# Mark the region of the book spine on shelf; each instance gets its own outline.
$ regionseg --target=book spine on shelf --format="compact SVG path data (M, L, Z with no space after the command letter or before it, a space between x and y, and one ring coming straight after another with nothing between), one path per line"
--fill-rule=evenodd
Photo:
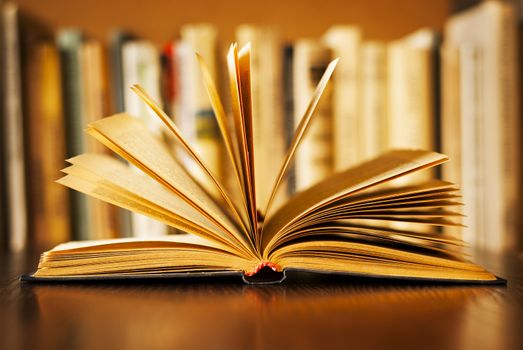
M285 150L287 150L291 143L295 128L294 127L294 117L295 113L294 108L294 89L293 85L294 81L293 76L294 48L292 44L286 44L283 49L283 61L282 78L283 89L284 127L283 125L284 130ZM289 173L287 181L287 192L290 197L296 190L296 166L291 166L289 169Z
M296 155L295 165L296 169L296 189L301 190L310 187L330 174L334 170L333 155L332 128L332 114L331 87L327 86L315 112L314 118L305 137L301 143ZM327 66L331 57L331 52L319 42L306 39L300 39L295 43L293 69L295 113L295 125L298 124L312 95L314 90Z
M360 93L358 86L361 65L360 58L361 32L357 26L338 25L329 29L323 37L323 42L332 52L333 57L339 57L340 60L333 75L332 104L332 114L333 160L335 170L343 170L362 161L364 138L362 138L359 113Z
M482 57L480 51L475 47L462 45L459 49L460 98L460 120L459 124L461 147L460 165L463 200L468 204L464 207L464 223L467 227L463 231L463 240L478 247L483 239L484 232L480 222L480 215L482 203L485 199L484 187L482 183L481 173L484 168L484 144L482 140L482 129L481 110L482 102L478 99L481 94L478 82L482 79L481 74Z
M26 83L27 131L28 150L27 154L29 179L28 184L29 197L30 229L32 234L33 246L42 249L48 248L71 239L70 232L70 214L68 202L69 198L67 189L55 182L60 176L60 170L64 168L66 158L64 137L59 136L65 135L64 124L64 116L62 106L62 89L59 54L56 45L51 41L50 35L43 40L34 40L26 44L24 77L23 81Z
M214 26L205 24L183 26L180 31L181 39L176 48L178 61L179 102L175 120L184 135L202 158L211 171L224 183L226 174L222 166L225 155L216 119L205 88L195 53L199 53L204 59L208 67L213 80L217 82L217 31ZM198 169L195 163L181 153L182 159L188 168L194 170L194 175L205 183L209 181Z
M410 149L434 149L435 143L434 127L435 123L434 108L434 89L432 69L433 59L433 52L435 45L435 33L429 30L422 29L404 38L389 44L387 55L387 65L388 77L387 96L388 115L387 128L388 133L386 148L391 149L403 148ZM395 183L399 184L414 181L422 181L434 177L432 170L405 177Z
M498 251L514 249L519 231L519 201L520 177L519 162L520 146L518 138L519 129L517 92L516 26L515 11L513 5L499 2L484 2L452 17L446 23L446 45L459 49L461 152L461 184L465 203L463 237L469 243L476 248Z
M160 70L159 53L152 43L142 40L132 40L124 43L122 49L122 57L123 77L124 87L130 87L134 84L140 84L152 97L156 102L160 103L161 96L160 91ZM124 89L124 99L125 111L132 116L141 120L154 135L162 137L162 122L146 104L144 104L138 96L128 88ZM168 234L168 227L164 224L140 214L135 213L131 213L133 237L151 237ZM134 166L129 165L138 171Z
M499 100L502 117L500 121L502 122L501 130L503 134L501 138L501 155L503 162L502 176L500 180L504 184L502 201L503 205L503 227L506 234L497 245L499 250L514 249L518 242L518 237L521 233L521 188L520 180L521 176L521 148L523 144L520 140L521 121L520 114L520 100L521 94L518 95L518 76L519 70L517 52L517 20L515 7L506 3L503 9L503 19L496 51L501 55L499 64L497 67L500 81Z
M260 208L265 208L278 171L278 166L283 161L284 153L284 127L282 105L282 93L281 76L282 64L281 45L277 31L269 27L242 25L236 29L236 36L240 47L250 42L251 46L251 80L253 117L255 178L256 182L256 201Z
M131 34L121 30L117 30L111 33L109 48L109 65L111 96L111 105L113 113L119 113L125 111L124 91L130 87L124 86L123 76L122 55L122 49L125 42L134 39ZM127 210L120 208L116 208L118 235L121 237L132 237L132 230L131 213Z
M0 52L0 93L2 97L0 100L0 254L7 250L7 236L8 232L7 221L7 214L6 182L7 166L5 152L6 145L5 144L5 130L4 132L6 118L5 103L5 82L4 78L6 73L5 70L5 56L4 33L5 29L4 25L3 14L0 18L0 48L2 49ZM3 12L3 2L0 0L0 8Z
M442 178L457 184L462 184L461 169L462 163L461 136L461 90L460 86L461 82L460 77L460 52L458 48L447 45L443 45L440 50L441 70L441 138L441 152L449 156L449 161L442 166ZM444 232L456 237L461 236L462 231L461 227L445 227ZM470 242L471 238L466 240Z
M108 114L108 95L106 78L105 53L100 42L92 40L88 40L82 44L79 50L80 69L83 97L83 104L82 108L85 116L85 122L88 124L104 117ZM113 207L108 204L98 200L89 199L90 213L91 231L89 235L90 239L97 239L112 238L116 237L116 213ZM86 141L86 152L91 153L108 153L109 151L100 143L93 138L88 137Z
M385 43L371 41L362 43L360 61L361 63L359 84L360 94L360 118L359 129L361 160L370 159L377 156L385 150L386 128L384 127L386 124L387 107L386 103L387 93L386 50Z
M3 135L1 135L5 149L5 177L6 216L8 237L8 246L11 251L20 251L25 248L28 234L25 179L26 171L24 157L24 136L20 58L19 15L18 7L11 3L2 6L2 27L3 45L1 52L3 56L3 65L2 70L4 95L3 116Z
M86 121L83 109L83 94L80 67L79 50L84 39L82 34L78 31L73 29L66 29L57 33L57 44L59 49L62 75L63 105L65 122L66 144L66 151L67 157L73 157L86 151L87 137L84 132ZM74 191L70 191L71 215L71 229L73 238L79 240L89 239L91 229L89 201L85 195Z

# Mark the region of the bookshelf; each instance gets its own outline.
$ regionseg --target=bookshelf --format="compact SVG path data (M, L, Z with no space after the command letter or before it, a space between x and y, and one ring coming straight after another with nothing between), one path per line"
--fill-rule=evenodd
M183 27L189 24L208 23L214 28L217 47L216 53L217 81L222 85L224 81L222 56L228 43L238 40L238 28L242 23L275 28L279 35L276 41L294 46L301 38L312 38L326 47L326 33L337 24L349 24L343 30L355 32L355 54L345 61L357 62L354 76L363 72L364 57L373 57L380 62L365 65L376 78L367 78L371 91L365 107L373 104L369 100L380 98L384 101L380 107L386 118L391 119L393 102L400 99L392 97L388 91L397 91L406 96L396 114L402 118L405 114L403 108L416 105L413 101L420 101L412 115L426 113L426 119L434 118L438 123L444 112L442 99L446 98L443 73L444 63L438 62L446 58L440 55L440 45L445 42L446 28L450 18L456 17L455 13L471 6L479 1L441 0L433 1L429 4L412 0L390 1L380 0L369 2L361 0L347 1L337 0L289 2L268 1L243 3L227 0L216 2L208 0L182 1L176 2L161 0L145 4L141 1L132 0L121 3L96 0L87 3L78 1L50 0L44 2L33 0L13 1L19 5L20 12L44 24L52 35L65 28L77 28L94 46L99 45L100 57L95 59L92 63L114 48L108 37L114 29L122 29L137 36L130 40L144 39L157 54L150 55L165 75L165 63L167 42L174 51L178 42L174 43L173 39L183 38ZM434 124L425 129L435 128L430 145L393 145L397 147L431 148L446 153L441 141L438 126ZM115 83L111 81L103 92L110 101L101 116L124 110L115 108L112 94ZM380 127L366 127L366 135L375 135L375 139L390 138L392 128L385 127L385 134L379 132ZM294 81L294 77L286 76L279 80L271 72L261 85ZM295 106L290 113L279 111L273 115L286 113L285 128L292 130ZM421 41L424 53L417 53L416 64L408 64L406 58L418 49ZM398 55L395 60L391 60L390 47L397 45L407 56ZM279 74L286 74L285 67L280 61L282 52L275 50L276 59L282 66L273 70ZM407 69L419 85L404 83ZM364 88L358 77L352 83L352 87ZM279 85L274 92L278 97L287 96L277 89L288 89ZM432 33L419 33L421 28L433 29ZM396 77L395 84L390 83L393 69ZM369 56L362 56L364 43ZM282 109L286 109L288 101L279 104ZM381 67L382 71L372 71L373 67ZM414 125L412 134L421 128ZM330 53L335 54L335 48L329 47ZM109 77L100 77L98 84ZM385 125L373 120L373 125ZM460 179L450 178L460 185ZM449 72L458 77L459 72ZM297 104L293 95L291 103ZM418 67L415 73L411 67ZM336 170L340 170L338 166L332 166ZM382 94L373 97L372 93ZM163 61L155 60L161 56ZM268 60L266 55L261 61ZM294 67L292 62L287 66Z

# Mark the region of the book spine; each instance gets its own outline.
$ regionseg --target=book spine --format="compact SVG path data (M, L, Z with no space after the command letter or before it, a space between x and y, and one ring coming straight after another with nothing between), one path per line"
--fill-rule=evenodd
M101 43L93 40L83 42L79 50L80 70L84 103L82 107L85 118L86 125L106 116L108 108L107 104L108 100L108 94L106 80L106 72L104 63L105 59ZM110 205L101 201L89 198L91 230L89 234L90 239L96 239L113 238L116 236L115 213ZM93 138L88 137L86 141L86 152L91 153L107 153L108 151L104 146Z
M515 249L521 230L520 214L521 206L521 154L521 142L519 138L521 127L520 114L520 105L518 93L517 79L519 70L517 56L517 23L515 7L509 4L505 4L501 31L496 50L501 55L500 62L498 66L500 83L499 98L502 117L502 129L503 135L501 139L502 145L501 154L503 158L502 181L504 187L503 191L504 197L502 202L504 206L503 224L505 235L499 245L498 251Z
M3 75L4 93L5 91L3 130L5 134L1 136L4 141L6 167L5 171L6 181L6 205L8 233L8 243L10 251L20 251L25 248L27 237L27 213L25 179L24 146L24 133L22 107L19 28L19 15L17 6L10 3L2 7L3 33L3 44L2 53L4 57Z
M485 232L481 220L481 208L485 199L484 186L484 180L481 175L485 168L483 155L485 150L485 145L482 139L482 119L481 110L482 106L480 84L483 79L481 75L482 58L480 50L472 46L461 45L459 50L460 72L460 122L459 126L461 143L460 147L461 153L460 161L461 179L461 188L465 204L463 211L464 217L463 222L466 227L463 230L463 239L474 246L479 246L483 239Z
M5 98L1 98L0 101L0 254L7 250L7 237L8 233L7 220L7 214L6 181L6 174L7 170L5 153L6 149L5 140L5 122L6 118L5 103ZM0 96L6 96L5 89L5 58L5 37L4 16L0 15L0 49L1 47L0 56ZM0 0L0 8L3 12L3 2Z
M225 156L217 122L204 85L195 53L199 53L204 59L208 67L213 80L217 82L217 59L216 55L217 45L217 32L215 27L206 24L188 25L181 28L181 41L178 45L179 64L178 69L180 87L179 88L179 111L176 117L176 121L184 135L202 158L213 173L224 183L225 177L232 175L223 173L227 170L222 168L223 160ZM197 169L197 165L188 158L182 157L189 169ZM209 181L201 172L195 171L197 177L205 183Z
M122 50L123 46L126 41L132 40L132 35L123 31L116 31L111 34L109 49L109 57L111 97L112 112L116 113L125 112L124 90L129 87L124 87L123 77L122 54ZM132 237L132 230L131 213L127 210L120 208L116 208L118 234L121 237Z
M178 69L179 63L176 54L176 42L169 42L164 47L161 54L162 72L162 76L161 80L162 84L162 99L164 103L166 113L173 119L179 109L178 84L179 77L178 74Z
M31 228L35 245L42 250L70 240L69 230L70 232L69 208L66 204L69 200L67 189L55 182L60 176L60 171L65 165L65 143L63 138L56 135L65 135L61 95L62 91L60 79L60 65L57 47L51 42L43 42L37 44L31 56L26 78L30 90L28 124L29 145L28 164L31 177L28 188L30 192L31 204L30 202Z
M328 85L317 107L314 118L309 128L308 133L303 140L296 154L296 187L298 191L309 187L328 176L333 170L332 113L331 89ZM294 84L295 118L295 126L298 124L312 95L314 90L327 66L331 57L331 52L317 41L303 39L296 41L294 49L294 70L293 74Z
M433 87L432 64L432 44L422 45L414 44L414 36L389 44L387 58L388 83L387 90L388 97L387 148L392 149L402 148L411 149L434 149L435 144L434 127ZM404 184L415 180L422 181L433 177L432 170L404 177L395 184ZM422 32L413 35L417 34L421 36Z
M360 92L361 103L360 106L360 140L361 160L368 159L378 156L385 148L384 140L386 131L383 127L386 123L386 119L387 107L386 103L387 93L386 86L387 82L386 69L386 47L384 43L376 42L366 42L362 44L360 63L361 61Z
M123 76L124 86L130 87L134 84L140 84L152 97L155 101L159 102L161 97L159 89L160 85L160 69L159 54L154 46L148 41L127 41L122 48L122 56ZM162 122L140 99L137 95L127 88L124 93L125 111L132 116L142 120L150 132L160 137L162 133ZM131 213L133 237L152 237L167 234L168 230L166 225L143 215L135 213ZM134 169L138 170L133 165L129 165Z
M291 143L292 138L294 134L294 117L295 113L294 108L294 97L293 74L294 49L292 44L287 44L283 49L283 84L284 128L285 149L288 149ZM287 192L289 196L295 193L296 187L296 176L295 165L289 169L289 173L287 183Z
M323 36L323 42L332 52L333 57L339 57L340 60L333 75L332 103L333 125L332 129L334 166L335 170L342 170L359 163L362 159L363 151L362 149L366 140L362 138L359 111L360 100L358 85L361 64L360 59L361 32L359 28L354 26L334 26Z
M254 142L254 163L256 186L256 202L260 208L265 208L278 171L278 165L283 162L284 152L284 138L283 123L281 74L282 64L281 47L277 31L267 27L261 27L244 25L237 28L236 35L240 47L250 42L251 46L251 78Z
M65 126L66 136L66 153L68 158L82 153L86 151L86 136L83 131L85 127L85 117L82 108L84 102L82 98L83 95L80 68L79 53L79 49L83 40L82 34L78 31L72 29L59 32L57 36L57 43L59 48L62 74L63 100L64 117L66 122ZM79 240L89 239L89 234L91 231L91 226L88 200L86 196L80 193L74 191L70 191L71 215L71 229L73 238Z
M460 69L460 52L458 48L450 45L443 45L440 51L442 69L441 100L442 104L441 117L441 141L442 153L449 157L449 161L442 166L442 178L457 184L462 184L461 169L462 158L461 143L461 112ZM462 227L446 227L443 231L458 238L462 233Z

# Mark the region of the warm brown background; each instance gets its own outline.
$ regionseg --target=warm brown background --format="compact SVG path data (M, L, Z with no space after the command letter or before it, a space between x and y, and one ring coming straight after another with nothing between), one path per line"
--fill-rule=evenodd
M109 31L116 27L126 28L158 44L162 44L176 36L181 25L186 23L205 22L213 23L219 28L221 39L227 42L233 39L234 30L239 24L250 23L274 25L280 29L285 39L320 35L333 24L340 23L356 24L362 27L366 38L388 40L397 38L422 27L441 28L450 11L451 0L433 0L429 1L409 0L309 0L295 1L273 0L244 1L226 0L184 0L180 1L170 0L82 0L18 0L22 9L49 24L55 29L68 26L73 26L84 30L87 34L99 39L106 39Z

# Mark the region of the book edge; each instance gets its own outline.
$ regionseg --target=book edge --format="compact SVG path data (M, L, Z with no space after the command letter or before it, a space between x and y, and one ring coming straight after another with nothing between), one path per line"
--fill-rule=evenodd
M20 282L25 283L83 283L124 282L169 281L167 280L180 281L208 282L218 279L233 279L237 282L243 281L243 283L252 285L267 284L279 284L286 280L292 279L296 281L311 282L311 277L318 278L325 278L325 282L332 278L332 282L338 282L351 283L350 278L362 278L366 279L370 282L382 281L412 284L471 285L501 285L505 286L509 283L506 279L496 276L496 280L478 280L425 278L402 276L386 276L373 274L357 273L349 273L337 271L327 271L307 269L291 268L287 268L280 273L272 275L268 278L262 278L257 280L245 275L243 271L216 271L204 272L206 271L169 273L150 275L134 275L93 276L47 277L38 277L33 273L20 276Z

